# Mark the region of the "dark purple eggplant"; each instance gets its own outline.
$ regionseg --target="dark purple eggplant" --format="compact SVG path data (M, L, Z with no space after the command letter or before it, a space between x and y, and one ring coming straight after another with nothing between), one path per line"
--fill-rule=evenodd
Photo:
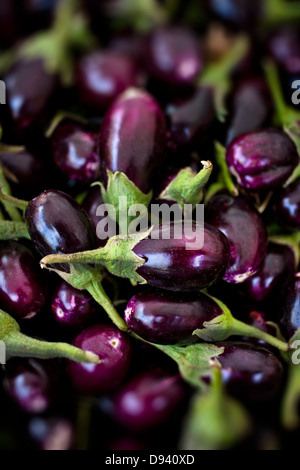
M213 225L224 233L228 239L230 244L230 259L224 280L231 283L240 283L244 282L250 277L257 273L264 261L267 251L267 233L262 219L256 211L246 200L241 197L237 198L225 193L218 193L210 199L206 207L205 215L206 221Z
M46 303L47 297L47 281L46 274L42 272L38 261L30 249L20 242L10 240L0 242L0 307L18 319L28 319L33 317L43 309Z
M148 193L152 187L157 169L163 164L166 133L165 119L161 110L158 104L153 97L144 91L132 88L128 90L117 99L107 113L102 124L100 135L100 151L102 167L102 176L105 181L107 178L107 170L114 172L123 172L143 192Z
M32 240L39 251L44 256L51 254L67 254L90 250L96 248L96 240L93 228L90 220L87 215L75 201L68 195L62 192L49 190L41 194L30 202L27 208L25 216L28 230ZM65 265L59 267L64 271L69 268Z
M67 369L72 383L75 388L81 392L87 394L94 394L111 391L119 387L128 372L131 360L131 344L128 335L123 333L113 326L107 325L96 325L85 330L73 341L73 345L85 351L90 351L99 356L101 363L97 365L85 364L76 363L72 361L68 362Z
M83 104L98 110L106 109L122 93L128 88L138 86L140 81L139 76L139 72L135 63L128 55L108 50L109 51L93 52L83 57L80 61L77 70L77 88L79 97Z
M131 381L118 391L114 401L114 418L127 429L138 431L144 431L163 424L175 411L178 406L185 396L185 387L179 376L171 375L160 369L145 372L132 379Z
M227 267L229 256L229 245L227 239L220 231L205 223L204 228L194 222L192 226L193 233L185 233L184 227L182 227L182 236L176 235L176 230L183 224L179 222L154 227L149 238L141 241L135 246L134 251L137 255L146 260L145 264L136 271L151 285L158 288L175 291L198 291L210 286L223 276ZM194 243L192 247L187 248L189 241Z
M239 185L248 190L253 190L258 192L275 189L282 186L289 178L292 174L299 162L299 156L295 145L288 135L281 131L273 129L269 129L246 134L233 141L227 150L226 159L230 171L236 178Z
M198 76L202 72L203 64L202 54L199 40L192 32L183 28L175 27L165 27L154 30L147 41L146 52L146 65L151 75L157 79L172 85L179 86L184 86L193 84Z
M212 320L223 313L220 307L209 297L203 294L194 295L175 294L173 293L141 291L134 296L129 302L125 311L125 320L129 328L143 338L150 342L162 344L170 344L182 341L193 341L193 332L197 329L203 328L203 324Z

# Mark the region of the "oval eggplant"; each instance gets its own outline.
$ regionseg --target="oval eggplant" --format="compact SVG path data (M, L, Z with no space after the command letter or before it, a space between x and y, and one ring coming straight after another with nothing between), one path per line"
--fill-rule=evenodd
M224 280L230 283L241 283L245 281L259 270L265 258L267 251L267 233L263 222L260 216L256 211L246 200L241 197L237 198L225 193L218 193L210 199L206 207L205 215L207 221L224 233L228 239L230 244L230 261L225 275Z
M149 238L141 241L135 246L134 251L138 256L146 260L145 264L136 271L147 281L149 285L162 289L176 291L198 291L207 287L214 283L224 275L229 259L229 245L225 236L217 229L205 223L203 227L195 223L192 224L193 234L186 234L181 222L177 222L154 227ZM175 232L179 229L183 228L181 236ZM186 247L192 241L193 247Z
M220 307L209 297L203 294L199 294L195 296L162 292L148 292L141 291L134 296L129 302L125 311L125 320L129 328L143 338L150 342L162 344L170 344L182 341L193 341L194 337L192 335L195 330L199 328L203 328L203 323L210 321L223 313Z
M128 90L117 99L107 113L102 124L100 135L100 150L102 169L102 176L105 182L107 179L107 170L114 172L123 172L143 193L148 193L152 187L153 182L157 169L163 164L166 132L165 118L158 104L153 97L144 91L132 88Z

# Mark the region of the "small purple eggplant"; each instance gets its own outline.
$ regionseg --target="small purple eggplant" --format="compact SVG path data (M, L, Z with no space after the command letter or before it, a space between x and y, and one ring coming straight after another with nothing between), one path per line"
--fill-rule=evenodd
M298 28L294 28L290 23L289 25L281 28L274 33L270 38L268 44L268 48L272 56L276 62L286 74L299 74L300 70L300 34Z
M36 449L44 451L55 451L72 450L75 442L75 426L67 419L60 417L55 418L43 417L35 417L30 420L28 427L28 434Z
M213 225L224 233L229 241L230 245L230 261L225 275L224 280L230 283L240 283L244 282L250 277L257 273L261 266L265 258L267 251L267 233L263 221L260 216L256 211L246 200L241 197L237 198L225 193L218 193L209 200L205 211L206 221Z
M39 251L44 256L51 254L66 254L89 250L96 248L96 240L92 224L87 215L75 201L68 195L62 192L49 190L44 192L30 202L27 208L25 216L28 230L32 240ZM68 268L66 264L59 267L64 271Z
M249 299L258 302L269 300L272 301L276 300L282 291L292 278L296 270L296 264L295 255L292 249L288 245L284 245L273 243L269 243L267 254L261 269L241 286L241 290L243 294L246 294Z
M77 71L77 88L80 100L84 104L95 109L102 110L110 106L115 99L128 88L138 86L140 81L139 72L136 65L132 59L127 55L107 50L109 51L94 52L85 56L80 60Z
M97 149L96 135L80 123L69 119L60 123L51 136L51 143L53 159L56 164L65 175L70 179L85 183L90 183L96 181L100 175L100 160Z
M196 36L190 31L183 28L175 27L167 27L154 30L147 41L146 50L146 65L151 75L161 81L166 82L171 85L180 86L184 86L193 84L203 68L203 62L201 49Z
M217 343L217 347L224 347L224 353L218 356L218 360L221 364L223 381L231 393L241 397L253 400L262 400L268 398L276 393L280 385L283 372L283 368L281 362L269 351L263 348L247 343Z
M275 215L277 222L282 226L288 229L295 230L300 230L300 180L299 178L284 189L280 190L274 197L273 202L273 211Z
M270 93L264 80L256 77L257 78L248 78L242 81L234 92L234 94L231 100L232 115L227 136L227 146L237 138L247 133L259 130L265 126L271 114L272 109Z
M192 95L186 99L172 102L168 104L166 111L167 119L169 128L167 134L168 147L173 151L184 150L194 150L197 146L210 130L215 120L215 114L213 98L213 93L211 89L207 87L199 87Z
M138 431L144 431L163 424L173 413L184 398L186 391L185 387L179 376L174 376L159 369L145 372L134 378L131 381L118 391L114 401L114 418L127 429Z
M20 61L16 63L4 77L4 81L6 85L7 97L7 106L6 111L8 115L8 119L15 135L21 135L36 123L44 114L57 87L57 78L46 72L45 65L41 59L28 61Z
M57 287L52 297L51 308L52 316L57 324L68 329L83 329L91 319L95 311L95 304L91 296L85 291L81 291L74 288L67 283L62 281Z
M224 275L229 259L229 245L225 236L217 229L207 224L204 225L204 229L195 223L192 224L193 233L186 234L183 226L182 236L177 236L176 231L177 227L182 225L180 221L179 224L173 223L154 227L149 238L141 241L135 246L134 251L137 255L146 260L145 264L136 271L151 285L161 289L176 291L198 291L210 286ZM193 248L187 249L187 244L193 240Z
M246 134L233 141L227 150L226 159L230 171L236 178L239 185L246 189L259 192L278 188L284 184L292 174L299 162L299 158L296 147L292 140L284 132L277 130L269 129Z
M30 359L12 359L7 365L3 382L3 386L6 392L20 410L26 413L35 414L45 413L49 408L52 402L54 393L53 384L53 378L51 375L51 369L48 364L41 361Z
M43 309L46 303L47 293L47 288L46 275L42 271L37 260L31 250L20 242L10 240L0 242L0 304L2 308L18 319L28 319L33 317Z
M85 351L90 351L99 356L101 363L97 365L86 364L69 361L67 365L67 370L74 387L81 392L87 394L94 394L111 391L115 389L121 384L128 372L131 360L131 344L128 336L117 329L116 327L108 325L97 325L83 331L73 342L73 345Z
M105 182L107 178L106 171L117 172L123 172L143 193L148 193L152 187L154 178L157 170L163 162L166 134L165 118L158 104L153 97L144 91L132 88L128 90L117 99L107 113L102 124L100 135L100 151L102 166L102 176Z
M170 344L182 341L193 341L193 332L197 329L203 327L203 323L212 320L223 313L220 307L209 297L203 294L199 294L196 296L163 292L153 292L141 291L134 296L129 302L125 311L125 320L129 328L143 338L150 342L162 344Z

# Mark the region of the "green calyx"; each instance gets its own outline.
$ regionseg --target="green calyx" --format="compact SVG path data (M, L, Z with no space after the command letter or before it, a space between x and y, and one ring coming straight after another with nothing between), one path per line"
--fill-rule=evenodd
M275 337L256 328L246 324L234 318L226 305L216 298L210 297L216 302L223 312L223 313L209 322L205 322L202 329L198 329L194 331L194 335L198 336L201 340L210 342L219 341L224 341L233 336L237 336L255 338L264 341L269 344L284 352L289 351L289 345L280 339Z
M83 362L97 364L100 362L98 356L90 352L86 352L68 344L60 343L49 343L31 338L21 333L18 323L9 315L0 309L0 339L5 345L7 359L14 357L27 357L43 359L62 358L69 359L78 362Z
M225 450L230 448L235 444L243 440L250 432L252 428L252 423L250 418L245 409L234 399L226 394L222 381L221 370L216 366L212 368L212 379L210 387L204 392L200 394L196 394L193 400L183 428L180 445L181 450Z
M110 238L105 247L94 250L67 255L49 255L42 259L40 263L42 268L49 268L49 265L58 263L60 264L65 263L70 264L71 274L76 281L76 272L79 267L84 275L86 269L85 264L99 265L106 268L112 274L118 277L129 279L136 283L145 283L145 280L137 273L137 269L144 265L145 260L136 255L133 250L136 245L150 234L151 230L140 234L135 234L124 236L121 235ZM86 284L93 280L94 269L91 267L89 277ZM62 273L58 271L60 275L70 279L70 274Z
M145 194L122 172L117 172L113 173L107 169L108 180L106 189L100 182L101 191L104 203L106 204L108 213L111 219L117 221L120 229L120 233L125 235L130 232L130 224L137 217L137 213L140 213L146 220L147 216L147 209L152 199L153 193Z
M193 205L193 208L203 200L204 193L204 189L208 182L214 167L210 161L202 161L203 169L197 174L189 167L180 171L177 176L160 195L158 199L164 200L173 201L179 205L183 209L185 204L189 204Z

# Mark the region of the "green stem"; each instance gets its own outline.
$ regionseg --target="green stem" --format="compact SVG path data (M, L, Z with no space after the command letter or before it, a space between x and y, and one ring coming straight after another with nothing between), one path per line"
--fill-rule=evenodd
M11 220L20 222L22 219L21 215L16 208L12 206L8 203L7 202L6 198L10 198L11 196L11 192L10 187L4 175L4 171L2 167L0 167L0 181L1 193L0 198L6 211L11 219Z
M216 157L217 163L220 169L223 181L225 186L228 190L233 196L238 196L238 190L235 184L234 183L227 165L226 158L225 153L226 155L226 150L222 145L217 142L216 145Z
M23 238L30 239L26 225L22 222L16 222L12 221L0 220L0 240L8 240L16 238Z
M88 291L99 304L105 310L109 317L116 326L122 331L127 331L128 329L127 325L123 319L120 316L114 307L111 301L105 292L100 282L91 282L86 288Z
M21 200L7 194L4 194L3 191L4 190L2 184L0 184L0 200L8 204L4 204L7 210L8 210L9 206L12 206L13 208L17 208L23 211L25 211L29 203L28 201ZM19 220L16 221L22 221L22 218L19 213Z
M20 332L16 331L11 333L3 339L6 346L6 352L8 357L29 357L43 359L64 358L79 362L98 364L99 360L98 356L90 352L86 352L68 344L62 343L50 343L38 340L28 337Z
M300 391L300 365L294 365L291 361L290 365L286 390L284 394L281 411L281 420L284 428L290 430L290 431L295 430L299 427L299 413Z

